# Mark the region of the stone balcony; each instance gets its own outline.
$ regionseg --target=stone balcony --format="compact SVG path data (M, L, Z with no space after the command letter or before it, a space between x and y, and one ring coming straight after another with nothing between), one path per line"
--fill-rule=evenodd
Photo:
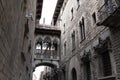
M120 19L120 6L115 4L116 3L109 2L108 4L104 3L99 9L98 12L98 16L99 20L97 24L98 26L103 25L109 27L113 27L120 26L120 21L119 23Z

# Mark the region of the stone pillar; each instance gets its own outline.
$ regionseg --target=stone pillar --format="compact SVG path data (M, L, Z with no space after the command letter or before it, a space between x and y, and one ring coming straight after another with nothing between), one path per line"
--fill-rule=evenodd
M44 56L43 55L43 40L41 43L41 55L40 53L42 60Z
M51 42L51 54L50 52L51 56L50 58L53 59L53 51L52 53L53 42Z

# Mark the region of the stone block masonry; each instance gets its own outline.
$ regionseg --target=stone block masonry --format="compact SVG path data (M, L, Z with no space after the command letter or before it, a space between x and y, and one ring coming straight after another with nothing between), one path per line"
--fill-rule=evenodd
M35 16L36 0L30 1L32 0L0 0L0 80L31 80L32 70L32 60L31 62L32 56L32 50L28 51L29 46L32 46L29 44L33 44L31 42L33 38L33 36L32 34L34 30L34 25L35 21L33 21L29 20L28 22L29 34L28 32L27 36L28 37L24 36L25 32L25 26L27 19L25 18L26 12L31 11L33 14L33 19Z

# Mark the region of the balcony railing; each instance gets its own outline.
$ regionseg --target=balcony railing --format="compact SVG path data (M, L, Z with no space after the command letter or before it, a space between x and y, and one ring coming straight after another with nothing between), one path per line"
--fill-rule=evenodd
M119 5L118 7L115 3L109 2L108 3L104 3L103 6L102 5L98 11L98 17L99 19L97 24L98 26L103 25L108 27L112 27L116 25L119 25L120 15L119 16L120 12Z
M99 20L102 21L103 21L114 12L116 8L115 5L114 5L111 3L107 4L105 2L102 7L98 10L99 14Z

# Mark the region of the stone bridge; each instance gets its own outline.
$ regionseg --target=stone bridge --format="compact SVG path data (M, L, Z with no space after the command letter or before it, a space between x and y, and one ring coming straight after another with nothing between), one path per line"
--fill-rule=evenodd
M60 52L60 33L61 33L60 29L59 29L55 27L43 25L37 25L35 29L35 35L34 48L35 46L34 51L34 68L41 65L49 66L53 68L59 68Z

